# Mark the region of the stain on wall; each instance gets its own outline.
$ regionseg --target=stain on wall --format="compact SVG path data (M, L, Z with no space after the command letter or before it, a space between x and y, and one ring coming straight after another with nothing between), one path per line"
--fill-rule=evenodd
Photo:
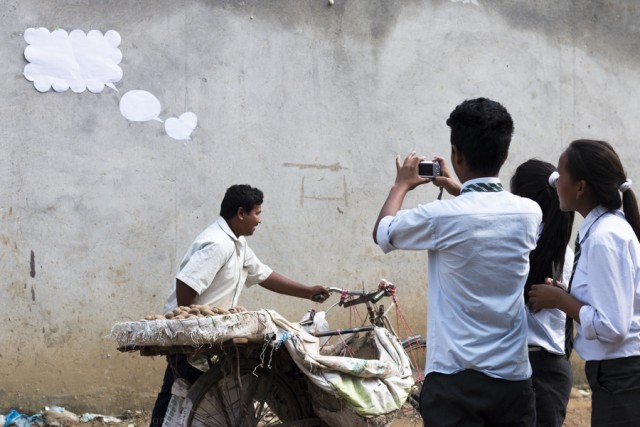
M524 29L562 43L582 49L593 55L637 67L640 63L640 10L634 2L622 1L577 0L543 3L517 0L509 2L500 2L488 8L495 11L496 15L505 19L508 25L518 30Z

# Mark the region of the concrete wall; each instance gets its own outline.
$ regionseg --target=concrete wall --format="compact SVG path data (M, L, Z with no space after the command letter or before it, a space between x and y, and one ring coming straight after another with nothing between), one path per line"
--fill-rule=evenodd
M383 256L370 238L371 228L394 176L394 155L416 149L427 156L449 154L447 115L463 99L485 96L501 101L510 111L517 126L510 157L500 176L507 182L518 163L535 156L554 162L572 138L593 137L612 141L635 180L640 152L634 145L638 133L640 6L636 1L336 0L332 7L325 0L247 1L181 0L75 1L2 0L0 20L4 42L0 44L1 136L0 238L1 300L0 406L39 409L48 404L107 413L150 407L161 378L164 360L119 353L106 337L113 323L160 312L180 258L195 235L216 218L224 190L233 183L253 183L265 192L263 223L249 242L261 259L280 272L304 282L344 286L375 285L381 276L398 284L400 301L415 330L423 333L426 302L426 253L395 253ZM31 27L116 31L121 35L123 80L99 93L40 93L24 77L24 31ZM131 123L117 110L121 95L134 88L150 91L162 102L162 119L193 110L200 120L190 142L170 139L159 122ZM270 307L295 320L312 305L251 288L240 301L249 308ZM431 185L413 192L406 205L433 200L438 194Z

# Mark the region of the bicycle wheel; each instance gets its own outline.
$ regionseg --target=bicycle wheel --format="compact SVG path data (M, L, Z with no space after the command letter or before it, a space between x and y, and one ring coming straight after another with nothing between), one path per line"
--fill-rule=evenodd
M424 378L424 373L426 362L426 352L427 350L426 341L421 335L415 335L417 336L408 337L402 340L401 344L410 361L415 382L422 382Z
M419 402L420 394L424 377L424 370L426 362L426 340L419 335L404 339L401 343L410 361L415 382L412 388L411 392L402 408L400 417L403 421L402 426L420 426L424 424L419 409Z
M290 421L305 420L311 421L313 414L310 404L303 393L301 380L265 367L259 367L259 361L251 360L239 360L233 357L219 363L199 379L190 390L187 398L194 402L186 422L187 427L205 427L228 426L249 427L278 426ZM313 423L301 422L295 425L316 425Z

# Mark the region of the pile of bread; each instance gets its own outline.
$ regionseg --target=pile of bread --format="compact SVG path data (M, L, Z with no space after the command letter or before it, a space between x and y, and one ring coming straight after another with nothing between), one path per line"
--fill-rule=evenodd
M144 320L164 320L168 319L172 320L187 319L212 316L223 315L236 313L247 312L248 310L241 306L233 307L227 310L219 307L213 307L206 305L199 305L193 304L189 306L179 306L168 312L163 315L149 315L145 316Z

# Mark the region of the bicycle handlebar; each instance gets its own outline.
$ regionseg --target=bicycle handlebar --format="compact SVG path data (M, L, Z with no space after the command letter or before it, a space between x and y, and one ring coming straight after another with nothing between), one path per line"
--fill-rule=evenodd
M385 285L380 285L378 289L373 291L362 291L352 290L335 287L328 287L327 291L331 293L340 293L341 297L340 306L344 305L345 307L368 302L377 303L382 297L394 295L395 287L393 284L385 281ZM322 294L317 294L312 297L312 300L319 301L323 301ZM358 298L345 302L344 300L346 296L358 296Z
M334 287L326 288L330 292L342 293L342 298L340 305L347 307L363 303L370 302L376 303L383 297L392 295L395 288L393 284L389 284L374 291L363 291L351 290ZM344 296L357 296L359 297L348 301L344 301Z
M332 292L342 293L344 292L348 293L353 292L358 292L361 294L364 292L360 291L349 291L349 290L336 287L330 287L326 289L331 293Z
M395 293L395 285L385 280L380 282L378 289L369 291L363 290L352 290L335 287L327 287L326 290L330 293L340 293L340 300L332 305L327 311L327 312L337 305L345 308L361 304L366 304L372 322L375 322L373 308L370 304L371 303L375 304L384 297L393 296ZM313 321L315 310L310 310L310 315L308 319L300 322L300 324L304 326L311 325ZM355 296L356 298L347 299L347 296ZM322 294L317 294L319 298ZM316 300L316 295L312 299Z

